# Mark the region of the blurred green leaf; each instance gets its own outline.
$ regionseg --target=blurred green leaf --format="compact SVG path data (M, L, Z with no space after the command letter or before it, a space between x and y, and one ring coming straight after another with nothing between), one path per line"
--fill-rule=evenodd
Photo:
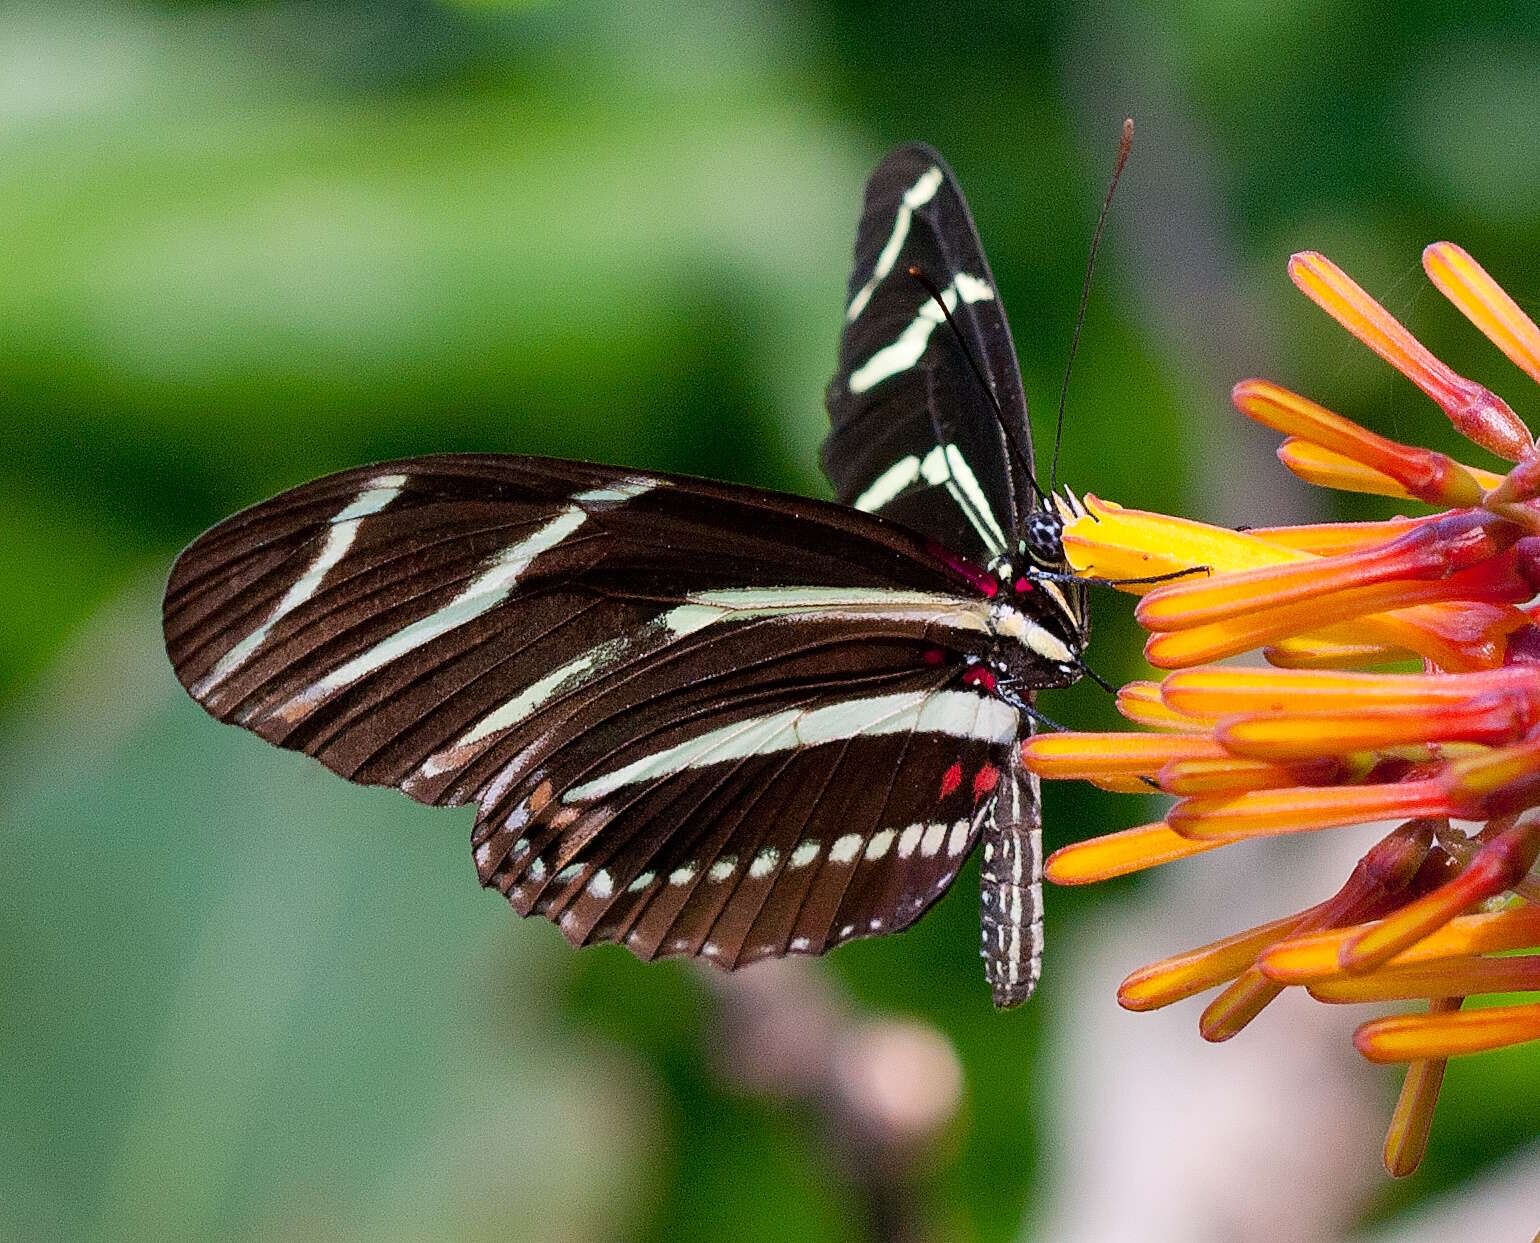
M0 1057L11 1070L0 1100L0 1218L13 1238L318 1237L588 1238L622 1233L635 1210L656 1104L624 1053L560 1031L549 1004L526 985L560 937L553 928L514 929L503 904L471 883L467 813L427 811L390 792L350 790L313 762L212 725L178 688L157 649L155 597L139 591L86 632L33 724L12 737L0 803L11 895L2 920ZM560 1188L530 1216L520 1188ZM508 988L520 991L518 1008L495 1004Z

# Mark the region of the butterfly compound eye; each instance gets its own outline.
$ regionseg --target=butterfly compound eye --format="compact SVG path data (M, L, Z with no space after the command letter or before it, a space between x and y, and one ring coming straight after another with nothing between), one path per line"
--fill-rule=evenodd
M1057 567L1063 564L1064 558L1062 539L1063 525L1058 515L1046 510L1039 509L1033 511L1027 522L1025 533L1026 550L1034 563L1046 567Z

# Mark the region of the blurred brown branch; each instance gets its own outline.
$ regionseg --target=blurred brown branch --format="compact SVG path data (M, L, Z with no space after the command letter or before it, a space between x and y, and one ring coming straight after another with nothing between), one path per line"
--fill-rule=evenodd
M863 1203L869 1237L882 1243L913 1243L931 1237L919 1188L923 1172L934 1163L958 1114L963 1088L962 1066L949 1039L929 1024L907 1019L863 1017L853 1012L819 971L801 959L768 961L736 975L706 972L721 1002L718 1056L721 1074L743 1091L797 1107L813 1116L815 1141L827 1145L833 1167Z

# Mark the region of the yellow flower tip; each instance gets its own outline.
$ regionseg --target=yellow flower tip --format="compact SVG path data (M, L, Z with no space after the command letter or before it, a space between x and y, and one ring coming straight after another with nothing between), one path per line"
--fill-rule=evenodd
M1213 723L1174 710L1162 700L1160 684L1149 681L1135 681L1123 685L1117 692L1116 707L1120 714L1133 723L1151 729L1175 732L1208 733Z
M1221 668L1187 670L1168 676L1162 694L1180 711L1211 714L1216 718L1255 714L1329 714L1345 716L1354 711L1436 716L1472 727L1511 728L1523 733L1540 721L1540 667L1512 666L1490 671L1454 674L1382 674L1345 671L1276 671Z
M1081 499L1088 517L1076 521L1093 522L1097 520L1104 520L1119 513L1123 512L1125 507L1113 501L1107 500L1094 493L1086 492Z
M1187 998L1234 979L1253 966L1264 949L1290 934L1298 925L1301 917L1294 914L1136 969L1120 985L1117 996L1120 1006L1133 1011L1153 1010Z
M1041 777L1056 778L1135 777L1152 776L1166 764L1179 759L1224 758L1226 753L1211 737L1191 734L1102 733L1068 731L1061 733L1036 735L1021 745L1021 757L1027 768Z
M1329 580L1325 558L1311 562L1267 567L1261 569L1174 582L1151 590L1136 608L1135 618L1145 630L1158 631L1181 630L1228 619L1332 591L1340 585Z
M1432 1121L1445 1073L1446 1063L1444 1059L1413 1061L1408 1067L1387 1134L1383 1154L1385 1168L1392 1178L1408 1177L1418 1168L1425 1154ZM1459 999L1435 999L1429 1008L1434 1013L1446 1013L1459 1008Z
M1444 1058L1485 1052L1540 1039L1540 1002L1448 1012L1435 1011L1424 1014L1398 1015L1366 1022L1354 1032L1354 1045L1362 1056L1375 1063L1391 1063Z
M1495 993L1540 991L1540 954L1496 957L1466 956L1400 966L1388 965L1366 975L1319 981L1308 986L1311 995L1327 1004L1347 1004L1474 996Z
M1088 516L1074 520L1064 529L1063 546L1072 568L1082 577L1103 580L1124 580L1193 570L1201 566L1216 571L1244 568L1295 559L1304 556L1243 533L1175 517L1117 506L1087 497ZM1142 595L1154 585L1146 583L1118 583L1119 589Z
M1143 777L1111 776L1098 775L1085 778L1095 788L1118 794L1148 794L1152 788L1147 779Z
M1343 765L1335 759L1321 759L1298 765L1283 765L1235 756L1219 758L1205 757L1170 761L1157 772L1156 779L1162 790L1173 795L1188 797L1328 783L1341 778L1344 772Z
M1087 507L1094 518L1081 518L1064 528L1064 546L1077 573L1086 573L1088 564L1094 578L1122 578L1136 570L1141 575L1191 569L1201 564L1215 575L1311 559L1311 555L1274 539L1264 539L1251 531L1239 531L1143 510L1132 510L1087 497Z
M1338 267L1317 252L1302 252L1289 259L1289 273L1296 286L1351 333L1407 377L1442 408L1457 429L1470 440L1514 462L1533 446L1528 430L1503 400L1482 386L1461 376L1438 360L1393 317Z
M1327 756L1359 752L1384 751L1423 744L1462 741L1494 745L1513 741L1526 731L1529 705L1489 695L1464 705L1363 707L1356 715L1346 712L1297 712L1232 717L1217 728L1216 737L1225 748L1238 756L1281 764L1296 763Z
M1433 1117L1442 1084L1446 1061L1439 1059L1413 1063L1409 1068L1386 1139L1383 1154L1384 1168L1392 1178L1406 1178L1417 1171L1425 1155Z
M1422 258L1424 269L1432 283L1485 335L1514 363L1540 383L1540 330L1486 271L1462 248L1450 242L1436 242L1425 248Z
M1438 505L1478 505L1485 490L1471 470L1438 452L1390 440L1289 390L1265 380L1252 379L1240 382L1232 390L1232 401L1243 414L1276 431L1308 443L1393 481L1404 495Z
M1522 810L1540 799L1540 792L1535 789L1535 779L1540 776L1540 736L1488 750L1449 765L1443 780L1452 802L1471 813L1470 818L1488 818L1502 813ZM1536 845L1540 847L1540 834L1536 834Z
M1172 672L1160 683L1162 701L1175 712L1214 722L1230 717L1305 712L1344 712L1361 707L1392 708L1444 703L1450 699L1449 686L1470 687L1469 694L1510 689L1509 681L1485 674L1478 683L1442 676L1375 674L1330 670L1282 670L1251 667L1207 665ZM1540 669L1523 676L1522 686L1532 685L1540 698Z
M1421 780L1350 786L1302 787L1188 798L1172 807L1167 821L1177 834L1196 840L1234 841L1244 838L1308 832L1384 820L1449 815L1449 801L1436 780Z
M1278 983L1286 985L1308 984L1344 975L1339 959L1340 945L1358 928L1346 928L1311 932L1291 937L1267 948L1259 957L1257 965L1264 974Z
M1295 638L1282 640L1263 649L1263 656L1269 664L1279 669L1294 670L1348 669L1371 669L1407 659L1412 653L1389 645L1335 642L1319 639Z
M1320 556L1329 556L1383 544L1418 527L1437 520L1438 514L1415 518L1396 518L1382 521L1340 522L1252 528L1252 535L1286 547Z
M1044 875L1050 882L1061 885L1075 885L1091 883L1131 874L1205 852L1220 844L1189 841L1175 834L1162 821L1091 839L1064 847L1050 855L1044 866Z
M1283 987L1266 977L1253 966L1247 969L1206 1007L1199 1021L1199 1033L1204 1040L1214 1043L1226 1041L1234 1037L1283 991Z
M1279 460L1295 476L1312 485L1342 491L1407 500L1417 499L1393 478L1348 457L1298 437L1289 437L1282 442L1275 453ZM1493 478L1493 487L1501 477Z
M1144 649L1145 660L1157 669L1174 670L1223 659L1291 636L1309 625L1299 608L1267 611L1176 630L1153 632L1146 641Z
M1523 949L1540 948L1540 905L1525 905L1500 911L1458 917L1387 961L1386 968L1399 968L1427 962ZM1347 977L1340 960L1341 948L1371 925L1359 925L1292 936L1265 949L1257 962L1263 972L1281 984L1308 985Z

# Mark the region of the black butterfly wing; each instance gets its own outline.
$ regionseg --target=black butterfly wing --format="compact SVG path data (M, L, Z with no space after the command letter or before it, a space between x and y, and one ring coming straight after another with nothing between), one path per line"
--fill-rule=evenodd
M826 395L832 425L821 458L841 502L897 519L986 564L1002 553L1009 554L1022 515L1032 506L1028 415L1015 351L1001 302L961 188L936 151L913 143L893 151L870 176L858 233L837 370ZM927 290L908 270L920 269L941 293L968 347L966 354ZM1016 450L991 405L990 391L998 403ZM974 375L968 352L983 375Z
M988 800L973 798L970 779L1008 749L1014 736L1013 714L996 701L885 673L834 689L794 670L778 676L775 693L679 723L680 696L668 696L591 731L575 744L542 748L540 759L507 795L483 803L476 831L476 860L483 882L503 890L520 913L543 913L557 922L573 943L622 942L640 956L701 955L727 967L789 953L817 954L846 940L904 928L945 891L979 834ZM753 678L739 676L730 689L740 693Z
M213 714L319 760L355 782L396 785L423 802L477 804L477 870L521 911L548 914L575 942L621 941L640 954L701 953L728 966L778 952L819 952L846 938L905 926L942 892L986 821L992 796L985 773L1010 762L1017 726L1015 710L958 682L959 661L984 641L984 605L914 534L845 508L742 488L542 459L444 456L347 471L288 492L218 525L182 553L171 575L163 614L168 651L183 685Z

